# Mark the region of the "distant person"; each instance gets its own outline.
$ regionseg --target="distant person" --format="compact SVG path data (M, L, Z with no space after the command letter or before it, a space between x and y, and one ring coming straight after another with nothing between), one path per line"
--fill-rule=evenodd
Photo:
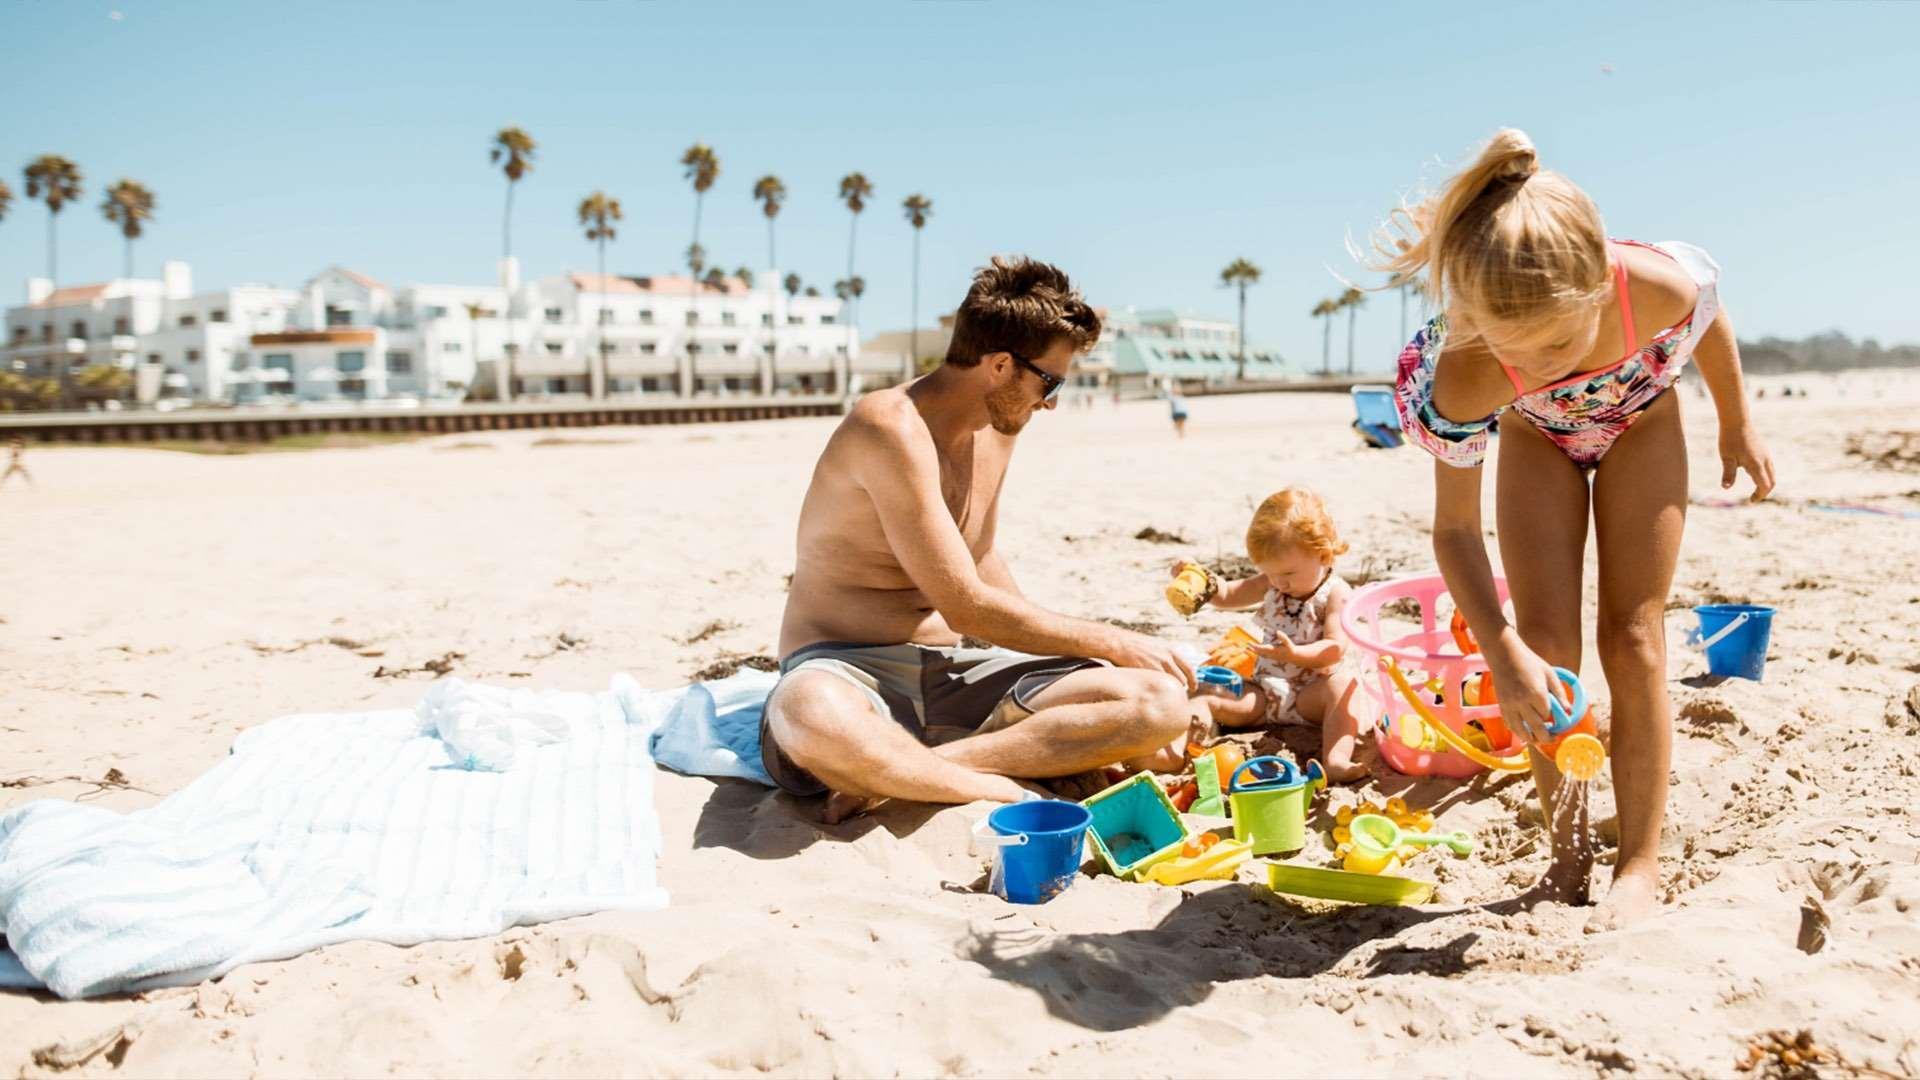
M30 474L24 464L25 443L21 436L15 435L9 439L9 460L5 472L0 474L0 485L3 485L17 473L30 486L35 486Z
M1183 438L1188 415L1186 400L1175 387L1170 385L1167 389L1166 396L1169 403L1172 423L1177 436Z
M861 397L821 453L799 512L796 566L780 630L781 673L762 720L762 763L781 789L800 797L828 794L824 817L835 822L885 797L931 803L1020 800L1027 789L1014 778L1063 778L1121 762L1135 768L1172 768L1183 762L1194 670L1172 643L1105 623L1054 614L1025 597L1001 554L999 500L1017 437L1037 414L1054 409L1075 358L1097 342L1101 320L1057 267L1023 258L998 258L978 272L956 316L945 362L924 377Z
M1538 152L1523 131L1496 132L1475 160L1430 199L1400 216L1378 241L1378 269L1424 281L1438 313L1399 354L1396 395L1404 430L1436 459L1433 547L1449 591L1485 655L1507 725L1530 748L1537 788L1550 809L1560 777L1548 755L1549 695L1565 698L1554 666L1578 671L1582 657L1581 577L1590 518L1598 545L1599 620L1594 632L1611 704L1612 768L1620 831L1612 888L1586 925L1597 932L1656 913L1660 903L1659 839L1669 785L1673 713L1668 687L1665 617L1688 503L1686 442L1678 395L1667 393L1690 360L1696 363L1718 409L1722 488L1747 471L1757 502L1774 488L1774 463L1749 416L1735 334L1717 296L1718 265L1691 244L1609 240L1594 202L1567 177L1541 169ZM1594 850L1579 836L1579 813L1548 812L1553 860L1529 899L1585 903ZM1517 626L1507 622L1484 544L1481 491L1489 425L1503 410L1496 498L1498 536Z

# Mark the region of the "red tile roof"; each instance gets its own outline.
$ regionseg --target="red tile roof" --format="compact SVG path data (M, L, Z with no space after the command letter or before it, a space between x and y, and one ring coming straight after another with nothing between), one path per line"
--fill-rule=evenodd
M383 283L371 277L340 266L332 266L331 270L340 274L369 290L390 291Z
M33 306L38 307L56 307L93 301L102 298L110 286L106 283L61 288L54 291L46 298Z

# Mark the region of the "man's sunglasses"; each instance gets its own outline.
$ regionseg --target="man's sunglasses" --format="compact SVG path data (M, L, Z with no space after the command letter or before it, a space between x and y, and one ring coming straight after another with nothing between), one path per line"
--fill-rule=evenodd
M1008 355L1021 367L1038 377L1045 387L1043 402L1049 402L1055 399L1067 380L1046 371L1033 362L1009 351Z

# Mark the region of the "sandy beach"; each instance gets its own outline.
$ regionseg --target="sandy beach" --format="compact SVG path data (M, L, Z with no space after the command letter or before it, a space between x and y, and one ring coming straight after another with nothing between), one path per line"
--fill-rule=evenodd
M1324 805L1401 794L1482 839L1471 858L1424 853L1413 868L1441 883L1433 906L1372 910L1275 899L1255 879L1163 889L1087 874L1052 904L1020 908L983 893L967 830L988 808L893 806L835 828L817 824L818 807L742 782L660 776L667 910L587 918L410 949L358 943L239 970L216 984L87 1002L0 993L0 1075L1128 1075L1731 1074L1755 1038L1803 1031L1836 1062L1821 1070L1920 1074L1920 844L1911 807L1920 804L1920 520L1819 509L1821 501L1920 511L1920 438L1914 432L1920 378L1866 374L1772 379L1754 411L1780 466L1775 503L1692 507L1668 622L1676 724L1662 916L1616 934L1583 936L1584 910L1484 911L1530 884L1547 858L1528 779L1416 783L1383 770ZM729 425L460 435L355 449L217 456L128 448L30 448L34 487L0 487L0 809L52 797L130 811L177 790L221 758L238 731L284 713L412 707L438 671L497 685L602 690L617 671L657 688L774 649L798 506L831 419ZM1041 414L1023 436L1005 494L999 542L1025 592L1060 612L1145 623L1202 646L1234 621L1215 612L1184 624L1159 596L1172 557L1236 555L1252 505L1287 483L1318 487L1353 547L1340 571L1373 578L1428 570L1429 458L1361 448L1342 395L1194 398L1187 439L1175 441L1162 402ZM1695 604L1726 599L1777 606L1766 682L1712 684L1679 641ZM1684 385L1694 498L1722 500L1711 406ZM1612 793L1602 779L1592 807L1608 860ZM1187 545L1136 539L1148 527L1185 536Z

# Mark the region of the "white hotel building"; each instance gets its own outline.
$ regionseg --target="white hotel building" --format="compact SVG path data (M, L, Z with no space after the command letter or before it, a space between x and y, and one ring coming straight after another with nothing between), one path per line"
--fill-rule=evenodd
M136 372L140 398L220 404L402 400L447 402L497 397L509 364L516 398L575 400L605 397L838 393L851 375L867 387L901 380L906 357L862 352L838 298L787 294L771 286L781 275L769 270L752 289L738 279L696 288L690 278L568 274L522 284L514 260L503 260L499 285L411 285L396 287L341 267L328 268L296 290L251 284L196 294L187 265L167 262L159 280L127 279L55 290L44 278L28 281L26 304L8 309L0 366L25 376L63 378L88 364L113 364ZM589 363L604 348L605 365Z

